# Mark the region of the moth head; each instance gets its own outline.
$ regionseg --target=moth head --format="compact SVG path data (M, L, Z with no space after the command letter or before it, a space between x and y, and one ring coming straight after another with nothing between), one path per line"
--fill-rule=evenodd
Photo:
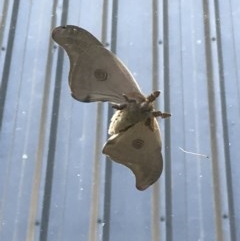
M146 97L144 97L141 93L131 92L133 93L123 94L124 99L125 97L126 102L128 105L137 106L142 113L151 112L153 109L153 103L158 96L159 96L160 92L161 91L154 91L153 93Z
M140 104L140 108L141 112L144 112L142 113L147 112L151 112L153 109L153 103L151 102L145 101L141 103Z

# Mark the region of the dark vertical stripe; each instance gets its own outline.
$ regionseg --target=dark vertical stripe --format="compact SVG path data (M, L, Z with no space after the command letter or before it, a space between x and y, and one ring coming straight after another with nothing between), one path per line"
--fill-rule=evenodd
M111 193L112 173L112 162L109 158L105 158L107 159L106 163L105 176L105 182L104 203L104 216L103 216L105 224L103 228L103 240L105 241L109 241L110 239L110 226L111 220L110 222L111 214L110 212L111 208ZM118 0L114 0L113 2L112 17L112 24L111 45L111 51L116 54L117 38L117 26L118 20L117 22L118 16ZM108 119L110 120L113 114L113 111L111 107L110 107L108 111Z
M165 199L166 205L166 240L171 241L173 237L172 234L172 188L171 161L171 138L170 119L166 121L165 122L165 137L164 141L165 157L165 177L166 201ZM164 111L170 111L170 87L169 64L169 33L168 10L168 1L163 1L163 35L164 39L163 43L164 45L164 53L163 57L164 61L164 95L165 99L164 104Z
M222 116L223 130L223 136L225 160L226 171L227 187L227 191L229 215L230 229L231 240L236 240L236 230L234 206L233 196L232 175L232 171L230 155L229 148L229 140L227 118L227 109L226 100L225 87L224 68L223 59L222 46L221 35L222 37L221 30L221 20L219 10L219 4L218 0L214 1L216 17L215 15L217 40L218 62L219 66L220 85L221 97L220 95L221 101Z
M47 241L48 235L49 216L51 204L52 188L55 159L56 142L57 136L58 119L59 115L60 96L61 90L62 75L63 59L64 52L61 49L59 52L56 71L55 85L54 92L51 123L50 128L49 147L48 151L46 171L45 182L43 201L43 205L42 214L41 224L40 241ZM62 8L64 9L61 22L61 26L66 24L68 9L68 0L64 0Z
M114 53L116 53L117 47L117 35L118 19L118 0L114 0L113 3L112 21L112 26L111 43L111 51Z
M108 17L108 10L109 0L103 0L103 4L102 9L103 7L102 20L102 27L101 38L102 42L104 45L105 47L107 44L107 33Z
M110 213L111 207L111 197L112 179L112 161L107 157L106 157L105 176L104 198L104 209L103 218L105 225L104 224L103 229L102 240L110 241L110 226L111 220L110 222L111 211ZM108 116L110 117L107 119L110 119L112 115L112 111L109 107Z
M0 88L0 129L1 131L3 116L5 105L6 96L8 85L10 69L12 58L13 44L14 44L16 25L18 16L19 8L19 0L17 0L13 2L13 8L11 20L9 33L8 40L8 44L6 50L5 62L4 63L2 80Z
M42 219L41 224L41 229L40 240L43 241L47 240L49 217L51 198L52 187L53 177L53 172L54 168L56 143L57 133L58 120L59 108L60 95L62 76L63 57L63 53L61 50L59 53L57 64L57 72L55 82L54 97L52 110L52 114L50 130L49 147L48 152L46 172L45 181L44 195L43 200Z

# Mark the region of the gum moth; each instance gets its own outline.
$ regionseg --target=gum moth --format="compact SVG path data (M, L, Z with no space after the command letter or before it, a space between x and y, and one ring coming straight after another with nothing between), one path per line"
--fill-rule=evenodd
M135 176L136 180L136 188L139 190L144 190L157 181L161 174L163 167L163 163L161 151L161 141L160 132L156 117L167 118L170 114L154 110L153 103L160 93L159 91L155 91L147 97L144 96L134 78L129 71L119 59L111 52L104 48L103 44L91 34L85 30L76 26L67 25L55 28L52 33L53 40L61 46L68 54L70 61L69 83L71 91L72 97L79 101L83 102L108 101L116 111L112 118L108 132L110 137L105 144L102 152L116 162L122 164L131 169Z

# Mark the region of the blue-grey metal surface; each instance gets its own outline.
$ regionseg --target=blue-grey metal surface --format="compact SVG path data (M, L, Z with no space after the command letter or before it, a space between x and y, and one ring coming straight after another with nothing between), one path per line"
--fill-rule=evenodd
M240 241L240 150L239 146L240 132L240 33L239 29L240 9L240 0L171 0L167 1L147 0L91 0L28 1L22 0L1 0L0 5L0 72L1 76L0 105L0 241L7 241L53 241L97 240L110 241L135 240L142 241L159 240ZM159 182L143 192L136 191L134 177L127 168L105 159L101 152L101 148L107 138L107 129L110 113L107 104L95 103L87 104L74 101L69 93L68 80L69 61L66 55L51 39L51 31L54 27L65 24L73 24L85 28L101 40L115 52L132 71L144 93L148 94L153 90L162 89L158 109L172 112L172 118L160 122L163 141L164 170ZM179 147L187 151L207 155L209 158L184 152Z

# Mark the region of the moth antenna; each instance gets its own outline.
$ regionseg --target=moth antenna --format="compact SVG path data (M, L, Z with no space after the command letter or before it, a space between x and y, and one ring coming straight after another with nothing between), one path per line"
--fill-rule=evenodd
M160 94L162 92L158 90L156 91L155 91L151 94L153 95L157 98Z
M154 100L160 95L160 91L156 91L152 92L147 98L147 101L150 102L156 101Z
M116 104L112 105L112 108L119 110L123 110L124 109L128 106L127 105L126 103L121 103L123 104Z
M172 115L169 113L167 113L159 111L153 111L152 113L154 117L159 117L159 116L164 119L167 118L168 118Z

